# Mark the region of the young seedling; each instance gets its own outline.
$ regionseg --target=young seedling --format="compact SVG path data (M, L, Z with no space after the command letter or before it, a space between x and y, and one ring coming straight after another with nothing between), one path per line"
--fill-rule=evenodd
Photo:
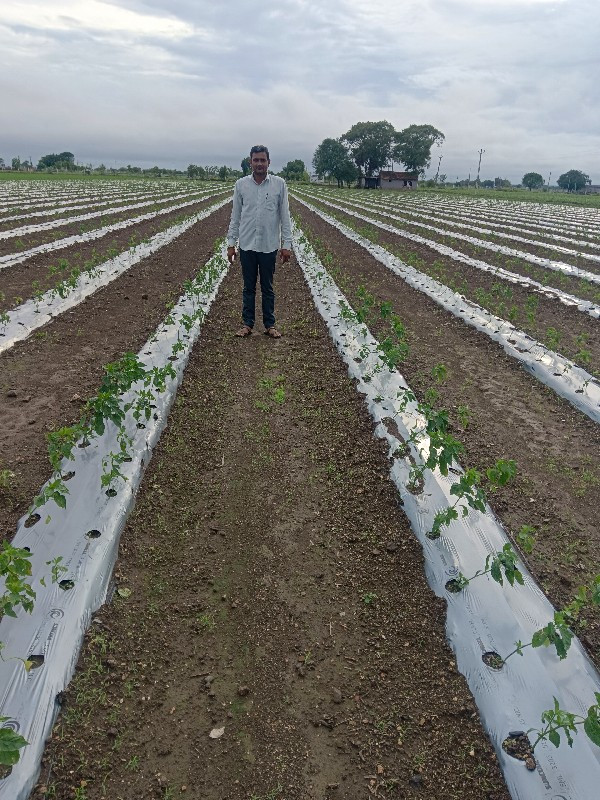
M583 725L584 730L590 740L596 745L600 747L600 693L595 692L596 703L590 706L585 717L579 714L569 712L561 708L558 699L554 697L554 707L543 712L541 718L543 725L542 729L530 728L526 734L534 732L537 736L531 747L532 752L542 740L548 740L556 747L560 747L560 731L565 737L570 748L573 746L573 735L577 733L577 726Z
M523 586L524 581L523 576L517 566L518 555L512 548L510 543L506 543L501 551L487 556L484 568L475 572L475 574L468 578L460 572L458 578L449 581L446 585L450 592L458 592L467 586L470 582L479 577L489 574L498 584L503 585L504 577L512 587L515 582Z

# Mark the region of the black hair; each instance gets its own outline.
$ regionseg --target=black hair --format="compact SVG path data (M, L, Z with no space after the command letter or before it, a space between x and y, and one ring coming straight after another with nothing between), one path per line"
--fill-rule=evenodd
M270 158L269 151L267 147L263 145L256 145L251 148L250 153L250 158L251 160L253 154L256 153L266 153L267 159L270 160Z

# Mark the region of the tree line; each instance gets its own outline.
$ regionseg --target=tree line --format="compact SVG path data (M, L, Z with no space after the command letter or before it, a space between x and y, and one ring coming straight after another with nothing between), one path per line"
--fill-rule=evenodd
M441 146L445 135L431 125L411 125L401 131L396 131L388 121L357 123L337 139L327 138L316 148L313 158L313 166L318 177L337 180L339 186L356 182L362 177L369 177L394 161L402 163L407 171L422 175L430 165L432 146ZM226 166L199 166L191 163L185 171L155 166L147 169L130 165L108 168L103 164L96 167L75 164L75 155L68 151L43 155L34 169L31 159L22 161L19 156L12 159L10 169L17 171L71 171L76 172L133 174L155 176L184 176L204 180L228 180L235 179L251 173L249 156L242 159L239 170ZM571 169L558 177L557 186L565 191L576 192L591 184L590 176L579 170ZM288 181L309 181L310 177L302 160L296 159L288 162L278 174ZM455 186L480 186L484 188L508 188L512 185L508 179L497 177L480 182L468 180L456 181ZM545 182L543 176L536 172L528 172L522 178L521 185L529 190L542 189ZM426 184L445 184L447 176L442 174ZM4 159L0 157L0 169L7 168Z
M318 178L332 178L337 180L339 186L353 182L361 178L370 177L376 172L396 161L404 165L406 171L422 175L431 163L431 151L434 145L441 146L445 138L444 134L433 126L428 124L418 125L414 124L397 132L392 124L384 120L376 122L358 122L338 138L326 138L316 149L313 158L313 166Z

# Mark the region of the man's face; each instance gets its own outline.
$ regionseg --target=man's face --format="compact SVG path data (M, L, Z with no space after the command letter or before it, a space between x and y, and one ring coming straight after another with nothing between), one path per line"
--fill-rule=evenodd
M266 175L270 161L267 157L265 152L251 153L251 166L253 174L262 175Z

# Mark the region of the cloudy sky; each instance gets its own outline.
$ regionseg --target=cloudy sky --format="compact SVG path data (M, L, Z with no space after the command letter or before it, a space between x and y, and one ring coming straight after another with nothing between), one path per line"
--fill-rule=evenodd
M580 169L600 184L600 137L599 0L277 0L169 0L2 0L0 7L0 154L7 162L14 156L36 160L45 153L70 150L80 162L186 167L189 163L237 166L252 144L265 142L270 148L273 168L278 171L288 160L300 158L310 165L315 148L326 137L338 137L358 121L389 120L397 130L413 124L432 124L446 134L443 148L434 150L430 173L434 174L442 154L441 171L451 180L476 174L480 148L484 148L480 178L501 176L517 183L528 170L555 177L570 169Z

